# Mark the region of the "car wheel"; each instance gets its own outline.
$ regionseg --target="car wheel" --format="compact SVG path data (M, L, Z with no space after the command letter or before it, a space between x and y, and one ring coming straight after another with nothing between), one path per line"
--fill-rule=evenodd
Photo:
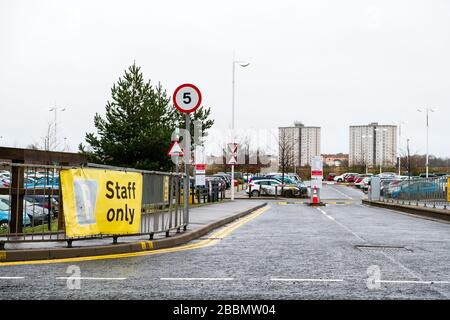
M251 193L252 196L255 197L259 196L259 191L257 190L253 190Z
M337 182L342 182L342 179L338 179Z

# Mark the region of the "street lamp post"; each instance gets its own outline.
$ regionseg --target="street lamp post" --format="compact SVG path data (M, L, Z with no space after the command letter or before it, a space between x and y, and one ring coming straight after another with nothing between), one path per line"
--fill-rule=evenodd
M243 61L238 61L233 59L232 68L232 127L232 136L233 144L235 141L235 137L234 133L235 125L235 68L236 64L237 64L242 67L247 67L250 63ZM231 164L231 185L232 183L231 190L231 199L233 202L234 198L234 164Z
M401 132L402 124L406 124L405 123L404 121L394 121L392 122L398 126L398 134L397 149L398 167L398 174L400 177L401 173L401 156L400 152L401 148Z
M434 112L438 110L438 108L435 108L427 107L425 108L418 108L417 111L420 112L424 112L425 110L426 116L426 178L428 178L429 174L429 112Z
M54 112L54 130L55 150L57 147L57 112L59 111L64 112L62 111L66 111L66 108L63 108L57 107L56 106L49 109L50 112Z

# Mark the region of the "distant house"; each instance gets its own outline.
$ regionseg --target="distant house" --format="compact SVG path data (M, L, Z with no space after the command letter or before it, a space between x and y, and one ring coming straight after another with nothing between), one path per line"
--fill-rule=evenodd
M324 164L328 166L333 166L338 167L348 163L349 155L347 154L339 153L337 154L322 154L322 155L324 159Z

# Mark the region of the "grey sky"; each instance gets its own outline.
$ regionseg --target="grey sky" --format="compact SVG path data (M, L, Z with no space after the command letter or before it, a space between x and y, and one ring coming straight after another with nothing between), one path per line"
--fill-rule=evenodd
M203 91L204 105L212 106L217 128L229 128L231 121L231 63L234 49L237 58L250 61L250 67L237 70L236 127L271 129L292 124L294 120L322 127L322 149L323 153L348 152L348 126L376 121L389 124L394 120L407 121L403 133L411 138L412 152L425 152L425 116L415 110L421 106L439 106L440 110L431 116L430 153L440 156L450 156L450 1L442 0L369 1L365 0L341 1L193 1L34 1L0 0L0 104L1 108L0 145L24 146L44 136L47 124L53 116L47 109L55 104L69 108L59 116L60 137L67 137L72 151L82 141L86 131L92 131L95 111L102 113L112 85L134 60L142 67L145 77L162 83L170 94L179 83L192 82Z

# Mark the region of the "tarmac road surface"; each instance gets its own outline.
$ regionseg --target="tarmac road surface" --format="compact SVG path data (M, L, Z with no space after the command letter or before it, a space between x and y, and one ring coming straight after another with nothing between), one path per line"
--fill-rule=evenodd
M422 219L383 209L363 206L360 201L363 195L359 190L339 185L325 185L321 193L322 200L330 203L324 207L312 208L296 200L288 201L272 200L267 207L221 230L213 232L215 239L202 238L191 243L191 248L136 257L79 262L7 266L0 266L0 299L244 299L448 299L450 295L450 224ZM208 245L201 246L206 241Z

